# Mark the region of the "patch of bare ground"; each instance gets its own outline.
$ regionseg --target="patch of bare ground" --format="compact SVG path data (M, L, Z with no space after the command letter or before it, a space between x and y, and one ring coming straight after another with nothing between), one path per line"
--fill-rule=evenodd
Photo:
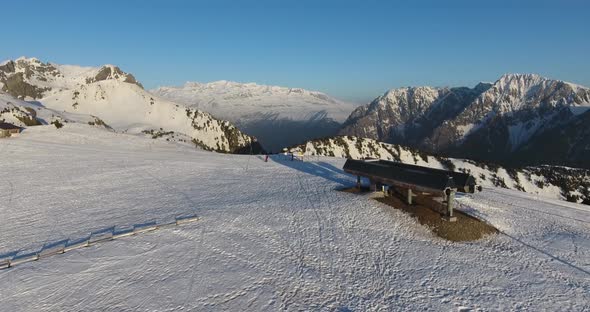
M386 197L378 197L374 199L395 209L401 210L415 218L420 224L427 227L436 235L444 239L455 242L470 241L474 241L480 239L486 235L498 233L497 229L491 225L485 222L463 212L455 209L454 214L457 218L457 222L449 222L442 219L440 212L436 211L436 205L440 205L430 197L426 196L416 196L414 204L410 205L395 195ZM339 190L345 192L358 194L370 192L369 188L358 189L354 187Z

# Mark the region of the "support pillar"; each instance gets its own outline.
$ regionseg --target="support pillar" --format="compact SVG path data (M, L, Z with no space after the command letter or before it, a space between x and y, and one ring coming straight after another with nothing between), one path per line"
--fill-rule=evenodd
M377 182L370 180L370 189L372 192L376 192L377 190Z
M407 203L408 205L412 205L412 201L413 193L411 189L409 187L407 190Z
M443 218L447 221L451 222L455 222L457 219L454 215L453 209L454 209L455 190L451 189L447 189L445 192L446 198L446 207L447 209L446 216Z

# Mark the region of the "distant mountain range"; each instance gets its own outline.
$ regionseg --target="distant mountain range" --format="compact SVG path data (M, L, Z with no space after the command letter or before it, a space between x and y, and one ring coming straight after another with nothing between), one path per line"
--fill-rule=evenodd
M154 95L197 109L206 111L216 117L230 121L243 131L258 138L264 147L273 151L280 151L283 147L300 143L313 138L336 135L342 123L354 108L353 104L338 100L323 93L296 88L291 88L225 81L218 81L209 83L189 82L180 87L161 87L151 91Z
M276 151L314 139L346 135L406 146L437 155L494 162L509 166L548 164L590 168L590 89L570 83L530 74L506 74L493 83L480 83L473 88L463 87L409 87L389 90L368 104L359 107L318 92L301 89L224 81L205 83L190 82L181 87L161 87L147 92L134 76L115 66L85 67L44 63L31 57L0 62L0 120L11 120L20 124L47 124L56 120L105 125L117 131L194 144L204 149L225 152L240 152L261 151L255 136L268 151Z
M259 144L227 121L217 119L205 112L160 98L144 90L142 86L133 76L112 65L106 65L98 68L44 63L34 58L20 58L16 60L6 61L0 64L0 88L3 93L0 97L0 120L11 120L21 125L46 124L57 120L61 122L80 122L103 125L120 132L132 133L192 144L204 149L225 152L247 152L260 150Z
M473 88L460 87L456 88L411 87L390 90L370 103L354 110L344 124L339 134L373 139L389 143L400 144L433 153L449 156L491 161L509 165L556 164L590 168L590 89L567 82L548 79L534 74L506 74L494 83L481 83Z

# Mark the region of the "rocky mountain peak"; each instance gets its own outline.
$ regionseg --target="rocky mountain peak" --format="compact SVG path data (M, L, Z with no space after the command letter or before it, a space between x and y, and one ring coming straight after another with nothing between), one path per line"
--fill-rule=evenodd
M472 89L474 90L480 94L488 90L493 84L494 83L486 82L480 82Z
M351 115L341 130L340 134L369 138L390 143L401 144L433 152L456 156L503 162L514 162L518 156L522 162L526 163L526 156L514 154L530 141L537 145L527 150L540 150L551 144L540 139L545 133L566 127L576 139L563 144L568 151L573 151L578 144L585 144L586 136L579 125L584 124L580 120L590 108L590 89L564 81L551 79L535 74L517 74L504 74L493 83L480 83L473 88L460 87L454 88L409 87L390 90L367 105L357 108ZM565 163L580 163L582 152L574 155L562 155Z
M110 80L116 80L138 85L139 87L143 89L143 86L135 78L132 74L126 73L122 71L119 67L112 65L104 65L98 70L97 74L93 77L89 77L86 79L86 83L91 83L99 81Z
M410 118L414 118L418 114L423 113L436 99L442 91L442 89L430 87L422 86L420 87L407 87L389 90L383 96L376 99L375 103L379 105L382 108L388 107L388 109L398 109L402 120L406 121Z
M137 85L143 88L133 75L123 72L119 67L112 65L105 65L101 67L85 67L70 65L60 65L47 62L45 63L36 58L19 57L15 60L8 60L1 63L0 68L0 89L16 97L23 99L28 98L35 99L39 99L61 90L75 88L79 86L106 80L114 80Z
M589 89L559 80L550 79L536 74L505 74L499 79L485 92L481 96L478 100L480 104L481 112L494 111L501 114L528 111L539 108L544 109L550 109L558 107L577 105L582 105L585 103L590 103L590 94Z

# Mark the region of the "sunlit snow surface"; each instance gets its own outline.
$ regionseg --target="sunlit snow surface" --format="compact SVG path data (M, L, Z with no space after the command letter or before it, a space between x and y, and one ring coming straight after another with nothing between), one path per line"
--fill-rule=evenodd
M362 311L405 310L559 310L582 311L590 308L590 207L511 191L489 188L479 195L459 197L460 207L492 223L504 233L474 243L452 243L439 239L403 213L363 196L333 191L340 186L354 184L354 178L341 173L342 159L324 158L302 163L275 158L265 164L260 157L216 154L154 140L115 133L80 125L67 125L58 131L52 126L30 128L19 137L0 140L0 213L0 253L30 248L104 227L139 223L186 213L197 213L201 219L195 223L104 243L0 271L0 311L77 311L308 310Z

